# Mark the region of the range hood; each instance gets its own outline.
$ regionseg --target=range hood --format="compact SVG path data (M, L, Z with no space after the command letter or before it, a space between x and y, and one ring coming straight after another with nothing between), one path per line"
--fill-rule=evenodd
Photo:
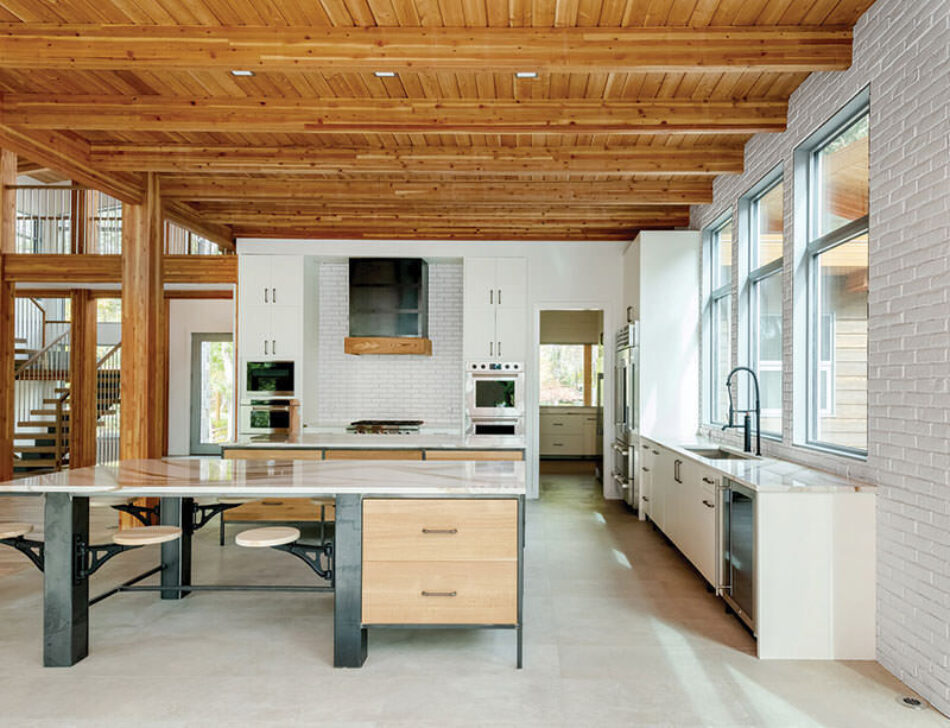
M349 334L344 343L344 352L351 354L401 354L432 355L432 346L428 334L428 265L422 258L349 258Z

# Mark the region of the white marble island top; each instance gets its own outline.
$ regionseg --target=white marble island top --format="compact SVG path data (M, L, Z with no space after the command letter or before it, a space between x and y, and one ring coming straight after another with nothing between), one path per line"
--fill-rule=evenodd
M516 496L525 494L525 463L521 461L482 462L462 461L300 461L291 459L264 461L224 460L217 458L162 458L143 460L127 460L112 464L64 471L0 483L0 494L67 492L82 495L105 493L119 497L187 497L210 496L246 497L310 497L340 494L429 496Z
M697 437L674 440L662 437L642 436L641 439L649 440L680 455L717 470L733 481L745 485L755 491L767 493L793 493L876 492L876 486L789 461L766 457L759 457L747 459L711 459L694 452L687 448L715 449L720 448L742 453L709 438Z
M222 449L280 449L295 450L344 449L380 449L419 450L431 449L464 450L525 450L525 442L522 436L481 435L475 436L456 433L423 431L411 434L361 434L345 432L335 429L325 431L311 430L298 434L252 435L241 437L232 442L222 444Z

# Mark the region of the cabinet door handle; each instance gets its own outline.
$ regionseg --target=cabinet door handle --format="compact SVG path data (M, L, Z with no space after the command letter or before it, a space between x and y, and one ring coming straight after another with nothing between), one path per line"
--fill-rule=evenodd
M269 295L268 290L269 290L266 286L264 289L264 301L265 303L269 303Z
M716 484L714 480L704 476L702 479L703 482L712 485Z
M553 422L552 421L551 426L563 426L564 423L562 422Z
M654 449L652 452L655 455L659 455L659 451L658 451Z
M277 290L276 288L272 288L272 301L273 303L277 303Z
M715 503L710 501L704 498L702 502L706 507L711 508L715 508Z
M272 355L276 355L276 340L272 339L271 344L271 353Z
M646 450L648 450L651 448L647 445L642 445L642 448Z
M644 472L649 472L649 468L645 467L641 467L641 470Z
M557 442L555 442L551 444L556 447L563 447L563 443Z
M502 303L502 290L500 289L498 289L498 305L501 305Z
M645 496L641 496L642 500L645 502L649 502L649 497Z
M457 597L457 591L443 592L429 591L424 590L420 593L424 597Z
M501 357L502 353L501 345L501 341L498 341L497 344L497 352L499 357Z
M490 289L490 305L494 305L494 289Z
M680 470L682 461L678 459L674 461L674 480L678 483L682 483Z
M458 528L444 529L432 529L423 527L420 531L424 534L435 534L454 535L458 533Z
M494 342L492 341L490 341L490 356L494 356Z
M279 506L283 505L283 501L279 500L262 500L261 503L265 506Z
M268 342L265 338L264 343L264 355L267 356L268 354Z

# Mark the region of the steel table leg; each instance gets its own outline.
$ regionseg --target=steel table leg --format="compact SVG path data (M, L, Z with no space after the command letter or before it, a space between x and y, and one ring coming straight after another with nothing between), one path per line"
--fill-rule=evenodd
M161 524L181 527L182 534L180 539L163 543L161 547L161 556L163 567L161 574L161 586L187 586L192 584L192 550L193 498L162 498L160 502ZM191 592L187 590L162 590L160 599L182 599Z
M334 555L334 667L360 668L366 659L368 646L367 630L362 627L361 606L362 572L362 500L360 495L336 495L335 548Z
M88 655L88 579L78 579L76 561L77 539L89 543L89 503L86 497L72 497L66 493L48 493L45 497L44 631L44 667L64 667L73 665Z

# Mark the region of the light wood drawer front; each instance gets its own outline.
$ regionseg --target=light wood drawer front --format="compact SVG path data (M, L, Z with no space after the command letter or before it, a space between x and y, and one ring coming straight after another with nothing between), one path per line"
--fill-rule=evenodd
M223 451L222 455L223 459L264 460L323 460L323 450L291 449L287 448L277 449L260 449L256 448L242 449L229 448Z
M519 451L487 450L426 450L426 460L443 461L519 461L523 460L523 453Z
M363 564L362 620L364 624L515 624L517 620L517 562L392 562L370 561Z
M306 498L266 498L244 504L224 512L223 517L225 521L320 521L321 513L321 508ZM335 512L335 506L331 503L323 508L327 522L334 520Z
M583 433L585 417L576 415L549 415L540 417L540 429L542 434L561 435L578 435Z
M586 450L585 445L585 440L583 435L571 435L551 434L542 432L540 439L540 452L543 454L563 454L567 455L574 454L585 454Z
M326 450L325 457L328 460L422 460L422 450L358 450Z
M450 561L517 560L517 501L513 499L490 500L486 499L366 499L363 504L363 561Z

